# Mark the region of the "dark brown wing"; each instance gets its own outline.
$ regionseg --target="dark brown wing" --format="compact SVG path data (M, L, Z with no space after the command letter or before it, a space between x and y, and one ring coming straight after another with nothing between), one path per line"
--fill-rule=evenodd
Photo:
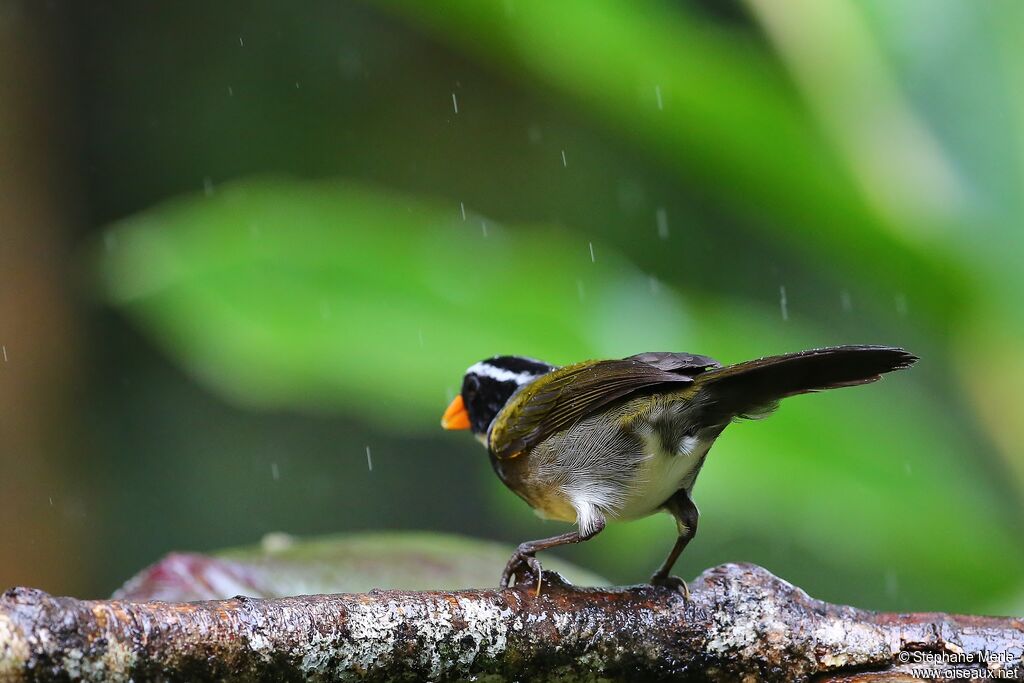
M625 360L635 359L665 371L689 375L698 374L708 369L721 367L720 363L715 359L705 356L685 353L667 352L646 352L629 357Z
M489 448L497 458L510 457L535 445L549 435L572 426L579 420L616 400L642 390L665 384L685 385L693 382L693 377L668 371L634 358L619 360L589 361L561 368L539 378L512 397L495 419L488 438Z

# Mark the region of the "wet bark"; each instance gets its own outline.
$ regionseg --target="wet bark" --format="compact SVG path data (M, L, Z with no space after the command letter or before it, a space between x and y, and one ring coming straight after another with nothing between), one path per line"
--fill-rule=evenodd
M321 595L263 600L244 598L196 603L88 601L53 596L31 589L11 589L0 598L0 681L85 680L296 680L383 681L456 680L478 676L486 680L558 680L857 681L914 680L912 668L955 666L1021 680L1024 620L940 614L885 614L821 602L757 566L729 564L710 569L693 582L690 601L667 589L644 586L604 589L573 588L547 573L539 597L532 585L513 589ZM938 664L921 663L938 656Z

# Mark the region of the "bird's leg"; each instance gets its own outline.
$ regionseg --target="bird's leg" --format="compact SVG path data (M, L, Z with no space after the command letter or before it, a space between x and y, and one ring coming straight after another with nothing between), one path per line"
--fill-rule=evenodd
M535 556L537 552L559 546L581 542L593 537L604 528L605 522L603 518L599 518L584 532L574 531L543 539L525 542L519 545L508 562L502 574L500 587L511 587L515 584L511 581L514 574L519 581L525 578L524 572L536 575L539 594L542 572L542 566Z
M680 489L663 506L676 520L679 532L677 539L668 556L661 566L652 576L650 580L650 584L671 587L677 589L688 599L689 595L689 590L685 581L678 577L670 575L672 569L679 556L696 533L699 514L698 510L685 489Z

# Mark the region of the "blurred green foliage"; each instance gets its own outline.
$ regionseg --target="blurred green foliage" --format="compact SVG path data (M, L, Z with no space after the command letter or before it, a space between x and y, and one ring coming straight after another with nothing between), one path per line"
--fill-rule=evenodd
M645 278L598 245L569 240L561 231L481 226L475 215L462 220L455 206L441 207L357 185L267 180L228 185L210 196L179 199L118 225L106 234L104 260L110 295L201 379L241 403L266 407L339 408L390 430L437 429L438 409L454 389L468 360L507 351L548 358L619 357L639 348L712 349L737 359L755 338L761 351L800 348L802 335L776 320L720 302L694 301L688 307L671 291L652 291ZM891 568L926 590L959 593L972 601L1015 587L1017 579L985 557L991 546L1015 549L1011 529L961 456L970 445L942 419L942 406L920 391L888 386L884 396L865 389L848 396L801 400L801 418L775 420L774 429L735 428L715 456L730 464L727 476L702 481L701 498L724 523L769 537L782 532L792 542L829 549L827 559L837 564ZM931 492L955 489L964 510L947 517L948 500ZM946 540L955 537L962 552L950 555ZM912 488L904 472L920 470Z
M686 322L672 295L652 296L646 276L626 266L615 252L601 254L602 246L571 240L564 230L507 230L471 213L461 220L461 207L422 203L360 185L263 181L225 186L212 196L175 202L107 232L106 270L112 297L141 317L184 363L238 402L272 406L339 407L390 429L437 429L437 406L449 401L469 358L490 356L499 348L542 357L588 357L639 346L657 336L668 338Z
M823 598L876 607L1009 612L1024 604L1021 534L1024 463L1022 408L1024 316L1020 307L1022 108L1019 4L952 1L789 3L459 1L437 4L383 0L365 5L313 3L300 15L272 2L134 13L108 20L131 38L98 48L104 123L123 135L110 150L105 136L91 138L101 169L120 173L96 192L99 214L110 219L149 207L105 231L96 249L105 295L190 375L259 422L293 411L327 414L352 435L305 443L289 427L265 432L308 477L280 480L291 491L261 524L306 524L302 531L424 522L514 540L551 533L491 475L478 445L437 431L437 420L466 366L493 353L520 353L559 363L652 350L684 350L713 355L725 362L831 343L902 343L924 359L917 367L874 386L794 399L764 423L736 425L725 433L696 487L702 529L679 569L686 577L713 561L757 561ZM612 529L566 554L617 582L644 579L672 542L672 525L660 518ZM255 471L281 455L242 428L212 437L201 430L174 439L225 461L217 466L197 456L179 466L238 471L250 448L269 450ZM392 439L385 467L363 476L362 443ZM282 512L288 506L325 508L334 489L348 501L345 515ZM161 430L186 429L188 410L166 400ZM197 49L182 50L175 30L196 23ZM215 500L185 513L196 520L217 515ZM151 68L143 79L130 66L139 50ZM325 464L335 452L352 454L343 467ZM260 505L244 487L227 495Z

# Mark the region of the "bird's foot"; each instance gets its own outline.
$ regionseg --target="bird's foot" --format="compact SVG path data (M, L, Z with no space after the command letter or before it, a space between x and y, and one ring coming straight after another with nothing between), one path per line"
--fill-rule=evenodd
M538 595L539 594L543 572L542 565L533 553L519 548L515 552L508 562L501 576L500 587L505 588L511 588L520 583L532 584L536 581Z
M677 591L682 594L686 601L690 601L690 592L687 583L682 579L677 576L656 574L651 577L650 582L653 585L669 588Z

